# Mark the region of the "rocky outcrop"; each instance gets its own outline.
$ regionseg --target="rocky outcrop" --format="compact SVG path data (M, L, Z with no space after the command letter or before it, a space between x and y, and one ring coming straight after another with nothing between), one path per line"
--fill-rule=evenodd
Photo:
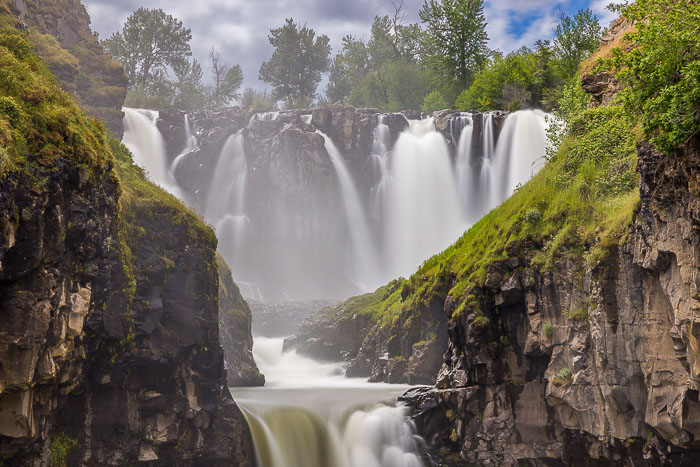
M0 179L0 311L4 324L0 332L0 452L5 465L61 465L122 465L148 461L153 465L252 465L254 457L250 435L245 420L228 392L218 328L216 239L212 231L176 200L146 181L142 171L131 164L130 155L115 140L109 143L103 128L84 116L67 95L58 90L31 52L33 47L22 34L3 33L0 50L6 71L17 78L14 85L3 86L2 135L3 150ZM9 120L6 111L22 108ZM23 138L15 137L20 126Z
M372 382L420 384L433 384L437 372L442 364L442 355L447 347L447 331L441 305L436 301L390 320L382 319L382 314L373 309L384 300L402 293L403 281L395 281L371 294L353 298L336 306L322 310L303 321L297 334L285 341L285 349L295 349L301 354L325 361L344 361L348 363L346 377L365 377Z
M639 146L639 162L641 205L626 237L590 268L572 259L562 259L544 272L529 262L534 244L510 244L506 258L490 264L484 283L471 291L473 298L462 313L454 313L447 298L443 302L448 320L449 347L435 387L411 391L404 398L414 409L418 429L437 451L460 453L443 459L446 464L512 465L536 462L540 465L693 465L700 451L700 415L698 362L699 285L697 281L700 214L698 180L700 176L700 142L694 141L674 156L662 156L646 145Z
M118 137L122 134L122 107L126 96L128 81L121 65L104 52L97 38L91 30L89 16L85 8L79 0L63 0L47 2L40 0L0 0L0 15L5 24L24 29L35 45L37 53L47 64L64 90L72 94L88 114L103 121L108 129Z
M252 349L253 344L252 333L252 320L250 308L241 295L239 290L232 278L230 269L221 256L217 254L217 262L219 273L219 319L220 339L224 352L227 374L228 385L232 387L247 386L264 386L265 378L259 371L253 358Z

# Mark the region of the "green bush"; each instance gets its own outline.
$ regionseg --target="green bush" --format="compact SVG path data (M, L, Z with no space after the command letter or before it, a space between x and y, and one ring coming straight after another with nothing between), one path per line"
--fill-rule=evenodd
M543 324L543 332L546 337L550 340L553 338L554 332L554 326L552 322L548 321Z
M572 384L573 380L573 376L571 371L568 367L564 367L559 370L556 376L552 380L552 384L559 387L564 386L568 386Z
M525 222L532 225L537 224L542 218L542 212L535 208L529 210L525 213L524 218Z
M449 105L444 98L442 94L438 91L433 91L425 97L422 107L422 111L425 113L432 113L436 111L447 109Z
M78 447L78 443L76 440L69 437L63 433L56 433L51 438L50 465L53 467L66 467L66 457L74 450Z
M679 0L671 2L663 0L639 0L619 7L623 16L635 24L636 30L626 35L627 45L613 50L612 58L603 60L601 69L615 69L617 78L626 85L619 95L629 113L639 116L645 137L651 141L659 151L671 154L677 147L700 133L700 35L697 28L700 23L700 3L693 0Z
M568 315L569 320L576 322L582 322L587 321L589 316L588 309L587 305L583 305L578 307L573 311L571 311Z

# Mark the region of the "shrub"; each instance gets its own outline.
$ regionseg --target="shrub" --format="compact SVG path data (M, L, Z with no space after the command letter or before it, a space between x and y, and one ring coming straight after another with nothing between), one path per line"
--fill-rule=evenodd
M78 447L77 441L69 437L63 433L54 434L51 439L50 466L55 467L66 467L66 457L74 450Z
M450 436L450 440L455 443L459 441L459 435L457 434L456 429L453 428Z
M559 387L571 385L573 381L572 371L567 367L562 367L559 371L556 376L552 380L552 384Z
M542 212L537 209L534 208L529 210L525 213L524 218L525 222L532 225L537 224L542 218Z
M543 328L543 332L546 337L550 340L553 338L554 330L554 326L552 322L548 321L544 323Z
M662 152L671 153L679 146L700 132L700 95L697 84L700 80L700 36L696 30L700 20L700 4L693 0L677 0L672 2L660 0L639 0L619 7L623 17L635 23L636 31L627 34L624 39L633 47L619 47L613 50L612 58L603 60L603 67L617 71L617 79L626 85L619 95L626 109L640 118L644 135Z
M585 304L580 306L573 311L569 312L568 316L569 320L576 322L580 322L587 321L589 316L588 312L588 308Z

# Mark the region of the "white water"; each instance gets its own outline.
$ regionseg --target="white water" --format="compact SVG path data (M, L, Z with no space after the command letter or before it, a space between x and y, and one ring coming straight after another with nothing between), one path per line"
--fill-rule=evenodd
M125 114L124 121L124 136L122 141L134 156L134 163L144 169L151 180L172 194L182 199L182 193L175 180L170 173L165 150L165 143L161 134L157 127L158 112L147 110L123 108Z
M547 114L538 110L532 111L521 111L510 114L505 121L493 159L491 173L492 199L494 203L499 204L509 197L517 186L526 183L544 164L543 156L545 155L547 142L546 133L548 127Z
M326 149L335 169L346 214L351 240L351 258L352 276L360 290L373 290L382 285L382 278L379 273L380 269L376 249L367 220L366 212L358 194L357 189L340 152L330 138L319 130L316 131L324 138Z
M401 134L395 145L390 162L390 186L387 192L384 210L386 220L385 235L387 277L392 278L399 276L407 277L414 272L424 260L444 249L456 240L466 227L460 206L458 191L447 145L443 137L435 131L432 119L410 122L409 130Z
M343 364L321 363L299 356L294 352L282 353L282 338L272 339L257 337L252 351L260 368L266 376L268 386L261 388L231 388L235 399L244 412L253 434L259 467L418 467L423 465L416 453L417 444L420 440L415 433L415 427L406 415L405 408L395 402L396 398L410 387L401 385L371 384L358 379L345 379Z
M184 160L188 156L197 148L198 142L196 137L192 131L189 116L185 115L184 119L185 137L185 146L179 155L174 159L169 171L170 177L174 180L179 166Z
M200 191L181 193L174 177L190 180L210 172L212 180L196 187L209 195L198 203L206 220L216 228L221 249L246 297L261 300L339 299L369 291L397 277L411 275L422 262L450 245L472 224L503 201L541 168L545 151L547 123L543 111L517 111L498 124L494 112L482 115L458 114L448 123L452 140L458 139L454 156L450 156L446 139L436 130L432 119L409 122L409 129L393 136L382 115L378 116L372 145L366 156L356 154L347 160L330 138L324 135L325 149L336 175L330 183L337 183L338 199L328 191L326 154L298 148L285 139L272 149L270 157L245 153L249 131L253 131L256 122L268 122L262 132L274 129L274 123L295 114L272 112L252 115L249 129L234 134L226 142L218 158L210 158L198 169L185 162L198 145L189 117L185 119L186 145L170 164L156 122L159 113L125 108L125 143L132 150L136 163L146 168L151 179L177 196L193 199ZM291 193L304 197L304 203L295 203L281 196ZM270 192L259 182L268 178L275 181ZM301 115L302 122L313 125L312 115ZM278 122L282 129L289 124Z

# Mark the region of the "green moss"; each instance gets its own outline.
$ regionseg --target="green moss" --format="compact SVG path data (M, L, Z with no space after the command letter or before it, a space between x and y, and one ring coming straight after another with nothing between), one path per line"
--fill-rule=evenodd
M454 443L458 442L459 440L459 436L455 429L453 428L450 436L450 440Z
M50 463L52 467L66 467L66 457L74 450L78 447L78 443L76 440L69 437L63 433L56 433L51 438Z
M0 31L0 145L3 149L3 159L0 176L13 172L22 172L31 177L36 171L31 167L40 167L46 170L59 170L58 160L63 160L75 166L85 166L86 181L93 181L112 169L112 156L107 144L102 124L85 116L71 97L60 89L49 71L35 54L33 45L24 34L9 30Z
M453 421L456 419L456 415L454 411L455 410L449 409L446 412L446 416L448 419L448 420L452 422Z

